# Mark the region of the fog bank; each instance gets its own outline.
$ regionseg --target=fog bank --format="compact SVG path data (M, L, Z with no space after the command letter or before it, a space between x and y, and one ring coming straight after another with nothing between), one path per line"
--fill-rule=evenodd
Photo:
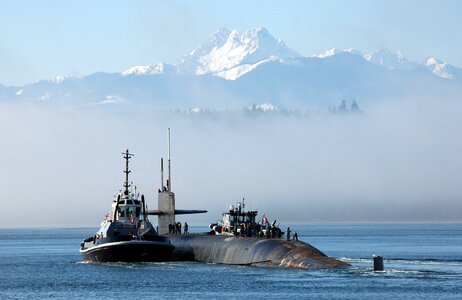
M268 114L252 115L242 113L188 114L139 109L129 111L65 110L0 103L0 138L2 142L0 153L3 211L7 212L0 220L0 227L71 226L97 226L109 209L115 192L122 188L124 163L121 152L128 148L136 155L131 162L131 177L140 192L146 195L149 208L157 208L157 189L160 185L159 159L166 156L166 127L172 128L172 184L178 208L206 209L210 212L204 215L181 217L191 223L215 222L226 208L245 197L249 209L256 209L274 219L293 222L462 221L462 188L459 181L462 171L462 104L460 97L392 99L368 105L363 114L333 114L325 112L314 112L302 117Z

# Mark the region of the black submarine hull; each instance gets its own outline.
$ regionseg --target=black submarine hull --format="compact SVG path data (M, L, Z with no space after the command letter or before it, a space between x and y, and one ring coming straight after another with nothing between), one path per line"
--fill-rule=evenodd
M131 241L111 242L97 245L90 248L80 250L81 255L82 254L85 261L98 262L154 262L169 261L174 250L174 246L169 243L153 241L140 241L135 240Z
M307 243L300 241L287 241L284 239L276 239L249 237L238 237L222 235L192 235L169 235L170 241L175 247L172 256L172 260L183 261L193 261L224 264L239 265L273 266L294 267L309 269L324 269L350 266L349 264L329 257L316 248Z

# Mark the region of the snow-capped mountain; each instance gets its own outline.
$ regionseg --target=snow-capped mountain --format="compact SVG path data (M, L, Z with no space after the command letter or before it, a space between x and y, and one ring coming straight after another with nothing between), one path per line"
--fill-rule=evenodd
M198 75L204 75L211 74L229 80L235 80L241 76L255 69L257 66L267 62L276 61L283 62L288 59L300 57L298 53L286 46L282 40L276 39L264 28L255 28L242 33L235 30L231 31L225 28L220 28L216 33L211 36L207 42L192 51L186 56L181 59L177 65L171 67L176 68L179 73ZM123 75L133 75L160 74L157 70L157 66L145 65L147 66L135 66L123 72Z
M339 103L341 99L356 100L362 107L365 102L388 97L399 97L405 93L440 90L450 87L454 90L462 90L462 69L433 58L417 63L409 60L399 51L380 50L364 55L356 49L339 50L334 48L312 56L303 56L286 46L280 39L276 39L264 28L255 28L242 33L222 27L202 45L193 50L176 64L135 65L119 73L97 73L79 78L60 76L52 80L45 80L19 87L5 87L0 84L0 100L26 101L78 107L136 106L141 104L170 109L197 107L220 109L250 107L254 103L268 103L254 108L266 112L308 106L328 107Z
M400 51L393 52L383 49L381 49L369 54L364 55L364 58L368 61L382 66L389 69L394 70L410 70L416 67L417 64L408 60Z
M187 55L182 58L178 63L179 69L183 72L190 74L195 74L197 70L198 63L202 56L209 54L213 50L222 47L226 42L231 32L226 28L220 28L217 32L210 36L207 42L198 47L194 49Z
M327 50L317 54L312 55L311 57L321 58L325 58L333 56L344 53L349 53L362 56L362 53L359 51L353 48L342 50L336 48L332 48L332 49Z
M285 45L281 39L275 39L264 27L251 29L243 33L236 30L231 31L226 28L221 28L215 33L209 37L208 41L193 50L174 65L160 63L156 65L140 65L134 66L122 72L123 76L136 75L158 75L168 73L174 73L194 75L213 75L228 80L235 80L244 75L267 63L276 62L282 64L300 65L298 60L302 56ZM342 50L333 48L309 57L324 59L347 53L360 56L369 62L391 70L408 71L412 70L420 65L416 62L408 60L401 51L392 52L385 49L381 49L369 54L363 55L359 50L352 48ZM423 63L434 75L448 79L461 78L452 73L459 73L460 69L442 62L438 62L438 66L434 63Z
M462 80L462 69L453 66L445 62L443 62L435 58L431 57L425 60L422 64L434 74L440 77L447 79L451 79Z
M54 84L60 83L70 78L68 77L70 76L65 75L61 75L59 76L58 76L51 80L52 83L56 83Z
M128 69L122 72L123 77L124 76L135 75L159 75L169 73L175 73L177 70L176 66L168 64L163 63L159 63L155 65L138 65L131 67Z
M253 64L261 63L268 60L283 59L299 57L300 55L286 46L283 41L274 39L268 31L264 28L257 28L245 32L242 34L235 30L230 33L225 43L220 47L214 47L210 52L195 59L195 74L199 75L220 73L222 77L226 77L223 72L229 71L236 67L240 68L241 72L233 72L241 75L247 72L242 72L243 69L250 69Z

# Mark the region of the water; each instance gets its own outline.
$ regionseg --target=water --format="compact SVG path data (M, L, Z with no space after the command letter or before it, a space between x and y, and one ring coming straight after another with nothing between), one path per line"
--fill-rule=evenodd
M367 224L339 225L307 224L290 226L298 232L300 239L309 242L330 256L339 258L352 264L351 268L340 270L328 270L312 271L275 267L247 267L185 262L132 264L128 263L100 264L83 263L78 250L81 239L94 234L95 229L0 229L0 299L48 298L59 299L107 298L112 299L146 298L171 299L234 299L246 297L265 299L373 299L451 299L462 298L462 224ZM381 254L384 258L386 272L372 272L372 254ZM190 229L197 231L206 229L197 227Z

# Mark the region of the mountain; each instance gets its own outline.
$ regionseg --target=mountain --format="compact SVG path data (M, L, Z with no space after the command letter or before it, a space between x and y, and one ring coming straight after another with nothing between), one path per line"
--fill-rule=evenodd
M176 66L168 64L163 63L159 63L155 65L139 65L131 67L128 69L122 72L121 74L125 76L136 75L159 75L166 74L168 73L173 74L177 72L177 70Z
M358 55L362 56L362 53L359 51L353 48L342 50L334 48L327 50L317 54L311 56L311 57L324 58L330 57L336 55L344 53L349 53Z
M255 28L240 34L237 30L230 31L225 28L220 28L216 33L209 37L207 42L192 51L178 62L175 66L171 65L167 66L171 72L177 72L181 74L198 75L214 75L229 80L235 80L241 76L253 70L261 64L277 60L281 62L284 60L300 57L298 53L286 46L282 40L276 39L264 28ZM132 67L122 72L123 75L151 75L162 74L166 68L166 64L159 64L153 66L149 65Z
M242 33L222 27L204 43L179 60L176 64L137 65L118 73L97 73L78 78L60 76L52 80L45 80L19 87L5 87L0 85L0 100L37 103L37 105L55 105L74 108L115 107L142 107L147 106L166 109L186 109L190 108L231 109L249 107L257 103L265 103L260 110L272 112L272 107L287 109L305 107L327 107L338 104L341 100L356 101L363 107L368 102L389 97L401 97L405 95L427 94L436 91L453 90L462 91L462 69L431 57L420 64L409 60L399 51L392 52L382 49L366 55L355 49L338 50L334 48L306 58L287 46L282 40L274 38L266 28L255 28Z
M0 101L6 101L13 98L14 96L13 90L1 84L0 85Z
M403 70L407 71L416 68L417 64L408 60L400 51L393 52L383 49L381 49L369 54L364 55L364 58L368 61L372 63L377 64L389 69L394 70Z
M442 78L449 79L458 80L462 80L462 69L456 67L432 57L425 59L425 61L421 64L423 65L434 74Z
M277 40L264 28L255 28L241 34L236 30L230 32L225 42L223 36L224 30L220 31L210 39L206 47L201 47L192 51L193 55L188 56L183 59L178 66L180 70L192 73L198 75L213 74L230 80L234 80L254 69L259 64L278 59L285 59L299 57L300 55L286 46L282 40ZM209 50L204 53L205 49Z
M182 58L178 64L179 68L184 72L190 74L195 74L197 70L198 64L202 57L208 54L213 50L222 47L226 42L231 32L225 28L220 28L216 33L209 37L208 41L203 44L197 48L193 49L189 54Z

